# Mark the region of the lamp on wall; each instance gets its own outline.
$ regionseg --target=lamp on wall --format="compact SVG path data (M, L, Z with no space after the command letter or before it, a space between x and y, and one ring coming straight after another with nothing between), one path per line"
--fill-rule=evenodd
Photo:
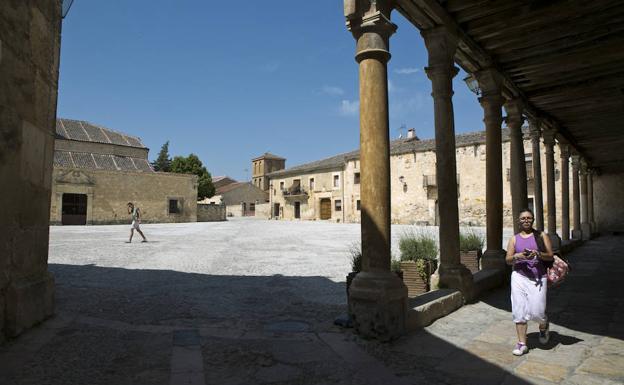
M481 90L478 83L477 79L472 75L469 75L463 79L464 81L467 85L471 92L475 93L477 96L481 95Z
M403 187L403 191L406 192L407 190L407 184L405 180L404 176L401 175L399 178L399 182L401 183Z

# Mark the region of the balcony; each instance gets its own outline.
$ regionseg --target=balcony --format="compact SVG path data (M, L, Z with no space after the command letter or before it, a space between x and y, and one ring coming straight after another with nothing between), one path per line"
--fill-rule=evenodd
M308 193L299 185L294 185L286 189L282 190L282 193L285 199L307 199L308 197Z

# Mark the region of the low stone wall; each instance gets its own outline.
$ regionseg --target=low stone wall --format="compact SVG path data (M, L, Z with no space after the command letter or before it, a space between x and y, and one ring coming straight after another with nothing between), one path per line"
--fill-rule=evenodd
M224 205L214 204L205 204L197 203L197 222L226 221L226 209Z

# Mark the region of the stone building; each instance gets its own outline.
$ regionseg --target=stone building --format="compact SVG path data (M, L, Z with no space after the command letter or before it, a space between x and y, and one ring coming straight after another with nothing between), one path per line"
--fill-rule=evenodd
M257 187L265 191L269 191L269 181L267 177L268 174L275 171L284 169L285 165L286 159L267 152L256 158L252 159L252 184Z
M359 150L267 174L271 185L271 197L272 217L286 219L331 220L341 222L360 222L360 171ZM392 141L390 147L391 223L430 225L439 225L438 193L435 173L435 139L420 140L412 134L405 138ZM457 181L460 225L485 226L485 193L483 186L485 171L485 131L456 135ZM510 186L509 141L509 131L503 130L503 197L504 225L512 226L512 206ZM524 129L525 164L528 172L527 179L529 190L527 207L534 209L533 178L531 144L528 129ZM561 201L557 201L557 207L561 208ZM560 175L557 167L556 176Z
M56 126L56 137L54 147L54 167L52 175L52 188L50 212L50 224L102 224L127 223L129 219L126 205L130 200L140 207L142 214L142 222L195 222L197 217L197 177L193 175L170 173L154 172L148 161L148 150L138 138L83 121L58 118Z
M227 216L256 216L256 206L265 203L267 199L267 193L256 186L249 182L234 182L224 185L220 185L215 191L215 195L200 202L203 203L225 205Z

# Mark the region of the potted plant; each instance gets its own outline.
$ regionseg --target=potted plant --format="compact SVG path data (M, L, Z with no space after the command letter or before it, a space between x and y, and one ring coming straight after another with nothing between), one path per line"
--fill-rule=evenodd
M479 263L481 258L484 241L483 237L471 230L466 232L460 232L460 262L474 274L480 270Z
M346 279L346 283L347 299L349 295L349 289L352 282L355 277L362 269L362 258L361 245L358 243L353 243L348 250L352 271L347 275Z
M413 297L429 291L430 276L437 267L437 260L438 248L436 240L430 235L423 232L407 232L400 236L399 243L399 247L401 254L401 258L400 267L403 273L403 280L408 289L408 296Z

